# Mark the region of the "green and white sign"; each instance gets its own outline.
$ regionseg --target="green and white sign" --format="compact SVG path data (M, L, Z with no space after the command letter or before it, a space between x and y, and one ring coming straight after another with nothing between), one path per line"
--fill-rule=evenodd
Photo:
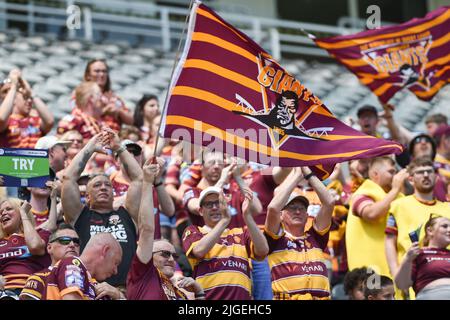
M0 174L3 178L5 186L20 187L45 187L45 182L49 180L49 165L48 150L29 149L0 148Z

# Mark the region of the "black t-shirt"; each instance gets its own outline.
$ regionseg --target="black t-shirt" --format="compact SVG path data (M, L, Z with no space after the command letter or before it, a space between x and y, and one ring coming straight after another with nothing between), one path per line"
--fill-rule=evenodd
M120 207L117 211L112 211L108 213L101 214L94 211L85 206L75 224L75 228L80 238L80 250L82 251L92 235L104 232L111 233L121 246L123 251L122 260L118 268L118 274L107 279L106 281L113 286L125 285L128 272L133 257L137 248L137 232L132 219L127 211L124 207Z

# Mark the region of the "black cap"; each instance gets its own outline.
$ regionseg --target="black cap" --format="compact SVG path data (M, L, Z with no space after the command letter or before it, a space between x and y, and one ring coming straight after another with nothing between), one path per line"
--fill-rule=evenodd
M373 106L369 105L365 105L365 106L360 107L357 112L358 119L362 114L366 112L370 112L374 114L375 114L376 117L378 117L378 113L377 109Z
M432 159L434 159L436 155L436 143L434 139L430 136L426 134L419 134L410 141L409 146L409 152L412 156L414 146L418 143L421 138L424 138L431 144L432 148Z

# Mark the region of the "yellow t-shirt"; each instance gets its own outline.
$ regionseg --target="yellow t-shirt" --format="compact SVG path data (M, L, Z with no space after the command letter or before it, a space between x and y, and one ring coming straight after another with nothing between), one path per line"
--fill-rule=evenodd
M365 266L374 269L377 273L388 276L390 274L385 253L385 231L387 216L387 211L385 216L374 222L368 222L353 213L354 201L356 195L363 195L370 198L375 202L382 200L386 196L386 192L377 184L369 179L366 179L363 183L356 191L353 195L350 201L350 207L347 219L346 236L346 245L349 270Z
M412 245L409 235L410 232L416 230L426 223L432 213L450 218L450 203L436 200L431 203L420 202L414 195L410 195L392 202L389 211L389 218L385 233L397 234L397 250L399 264L401 262L406 252ZM424 236L423 229L420 233L420 241L422 241Z
M414 195L410 195L392 202L389 211L389 217L387 222L386 231L387 234L392 234L397 236L397 251L398 263L401 263L407 251L412 245L411 241L409 237L409 233L420 228L422 225L422 229L419 235L419 242L422 242L424 237L423 227L432 213L448 217L450 218L450 203L446 202L435 201L428 203L422 202L416 199ZM404 299L403 293L400 290L396 289L396 299ZM415 299L415 294L411 287L409 293L410 299Z

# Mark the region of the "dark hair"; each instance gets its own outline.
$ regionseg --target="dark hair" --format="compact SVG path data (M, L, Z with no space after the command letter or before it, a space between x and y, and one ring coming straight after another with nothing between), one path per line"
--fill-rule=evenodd
M86 66L83 79L85 80L83 81L89 81L88 78L88 77L90 73L90 68L92 64L96 62L100 62L104 63L108 72L107 75L107 80L103 91L101 92L107 92L111 90L111 83L109 73L109 68L106 62L106 60L102 59L91 59Z
M431 144L432 148L432 153L431 158L434 159L436 155L436 143L434 139L428 135L426 134L419 134L410 141L409 148L409 152L411 155L412 156L414 152L414 148L417 143L418 143L417 140L421 138L424 138Z
M141 128L144 122L144 107L147 102L153 99L157 101L158 101L158 97L156 95L152 94L144 94L141 99L137 102L134 112L133 119L133 125L138 128Z
M367 284L367 278L364 282L364 296L367 301L369 295L374 296L379 294L383 289L384 288L388 286L393 285L393 283L392 279L388 277L383 275L379 275L380 279L380 286L375 288L369 288Z
M412 66L409 64L403 64L400 68L399 70L402 71L410 69L412 69Z
M434 167L434 164L430 157L426 156L424 156L422 157L416 158L410 162L410 163L407 168L408 173L411 175L412 175L415 168L425 166L429 166Z
M365 281L368 276L367 268L366 267L362 267L360 268L356 268L350 271L345 275L343 283L344 288L344 292L348 295L356 288L357 288L360 283Z
M58 231L65 230L72 230L76 232L76 231L72 225L68 224L63 222L64 223L60 223L57 227L56 230L52 232L49 238L49 242L53 241L53 240L58 237L56 236Z
M276 104L279 105L281 102L283 98L283 97L287 99L293 99L295 103L295 109L298 110L298 95L293 91L283 91L282 93L277 100Z

